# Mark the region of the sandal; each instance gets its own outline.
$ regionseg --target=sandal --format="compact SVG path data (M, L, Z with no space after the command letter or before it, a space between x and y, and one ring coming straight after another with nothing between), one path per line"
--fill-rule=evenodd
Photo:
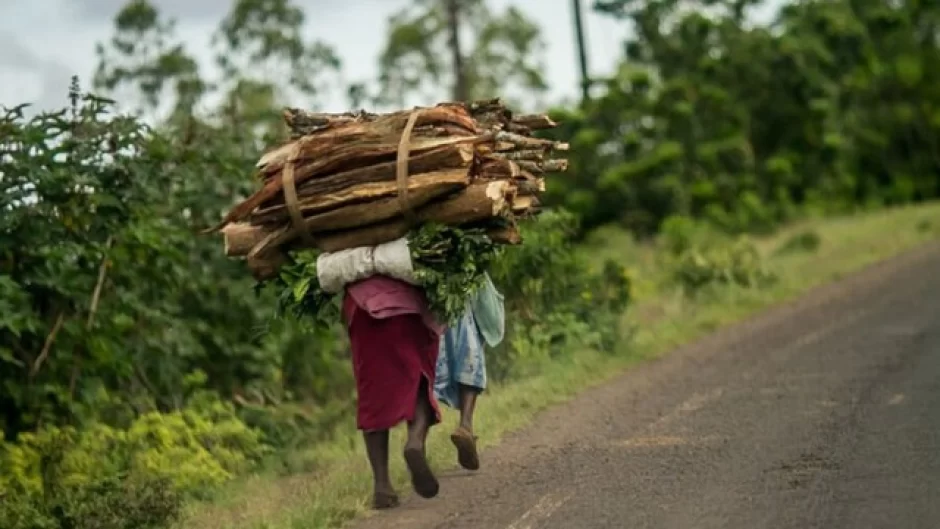
M431 469L424 452L423 448L409 447L405 447L404 456L407 467L411 475L411 479L414 490L421 496L428 499L437 496L439 489L439 484Z
M479 469L480 465L479 457L476 444L477 438L468 429L459 426L450 436L452 442L456 447L458 455L458 461L461 467L465 469L474 471Z
M393 492L375 492L373 498L373 509L380 510L398 507L400 503L398 495Z

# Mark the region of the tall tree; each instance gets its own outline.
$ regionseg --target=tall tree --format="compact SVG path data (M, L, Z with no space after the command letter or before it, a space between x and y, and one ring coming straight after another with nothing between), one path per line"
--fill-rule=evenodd
M449 97L460 100L505 95L506 90L519 89L529 94L542 92L547 88L542 73L544 45L538 26L513 6L500 13L493 12L484 0L420 0L392 16L389 21L390 28L387 43L380 57L380 103L404 105L408 96L417 96L428 100ZM470 36L468 52L464 52L462 36ZM445 93L440 86L450 86Z
M585 216L587 226L617 220L640 232L652 233L672 214L700 216L731 230L767 229L802 210L845 211L858 207L916 200L937 195L940 171L937 75L940 70L936 32L937 6L923 2L868 3L851 0L805 0L786 4L768 26L753 23L747 15L757 3L751 0L598 0L596 9L629 25L634 31L626 43L622 69L606 85L607 91L579 113L568 114L566 127L578 154L572 157L573 174L549 188L554 196Z
M328 87L315 81L326 78L340 68L339 58L331 47L320 41L306 39L303 33L305 18L304 11L290 0L235 0L231 9L223 19L213 39L217 49L216 62L223 73L218 85L224 99L223 112L227 118L248 126L259 125L271 130L280 124L280 116L273 109L280 105L315 106L316 96Z
M460 18L461 16L459 0L446 0L447 25L448 29L448 43L451 53L451 61L454 78L453 99L459 101L470 100L470 95L466 67L464 63L464 58L460 40Z
M208 376L205 384L227 396L263 382L266 388L290 391L300 389L308 396L323 395L315 390L345 383L342 379L315 383L297 366L323 366L338 358L328 339L315 348L298 346L304 339L295 324L279 325L265 335L272 304L256 300L240 266L221 256L215 238L193 237L194 232L214 224L237 197L249 193L253 185L249 171L265 142L264 135L282 135L281 105L310 105L323 87L314 82L325 71L335 70L339 62L330 47L302 36L303 12L290 2L281 0L238 0L221 22L216 37L221 75L206 81L199 80L199 91L185 92L187 75L197 66L173 36L173 24L145 0L131 0L115 17L115 37L99 47L99 89L119 97L119 90L141 101L143 108L153 111L161 135L133 147L147 151L145 167L135 169L139 183L158 195L141 214L163 229L158 258L170 261L161 273L175 286L163 289L165 282L128 280L131 293L154 305L154 334L144 343L127 344L126 351L136 370L135 382L154 395L159 405L169 407L179 405L185 374L197 369ZM178 109L172 116L186 119L163 120L166 114L155 111L169 107ZM206 107L211 90L221 101L217 108ZM190 69L178 67L182 56ZM178 329L164 337L167 329ZM203 103L196 113L195 102Z
M134 110L154 116L160 111L170 111L174 113L191 113L196 104L208 88L200 75L198 64L192 56L187 53L175 34L176 20L164 18L149 0L132 0L119 11L114 20L114 34L107 44L100 43L95 47L98 60L94 82L94 89L116 94L123 101L134 101L131 105Z
M583 20L582 6L580 0L572 0L572 11L574 23L575 41L578 52L578 60L581 80L580 78L582 103L586 102L590 97L591 82L588 65L588 60L586 46L586 38Z

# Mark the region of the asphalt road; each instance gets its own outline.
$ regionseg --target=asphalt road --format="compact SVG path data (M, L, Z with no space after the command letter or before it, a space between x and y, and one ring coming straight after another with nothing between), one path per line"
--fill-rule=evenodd
M604 529L608 528L717 529L940 529L940 247L933 246L877 266L635 369L606 386L587 392L569 404L539 415L534 425L482 454L482 469L475 474L456 470L441 475L441 494L431 501L410 496L397 511L377 514L355 526L364 529Z

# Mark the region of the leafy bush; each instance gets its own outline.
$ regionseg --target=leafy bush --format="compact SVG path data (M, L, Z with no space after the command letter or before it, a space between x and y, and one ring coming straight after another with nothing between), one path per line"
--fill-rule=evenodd
M173 491L165 480L149 479L140 481L112 477L64 490L54 490L41 497L12 498L0 507L0 525L6 529L60 529L64 528L87 529L165 529L179 518L182 511L182 497Z
M673 215L664 220L657 238L657 243L662 246L668 256L679 256L694 248L727 243L729 239L727 232L719 230L711 222L680 215Z
M694 247L681 254L674 266L673 277L687 293L694 294L706 287L717 285L732 285L749 288L763 287L771 283L776 279L775 274L768 270L759 251L753 243L746 238L740 238L733 243Z
M98 423L80 427L50 427L19 435L15 441L0 443L0 496L4 497L0 513L3 528L82 527L109 529L165 526L179 514L183 500L190 497L205 498L220 484L251 467L265 452L258 432L246 426L236 415L232 406L207 397L180 411L164 414L153 412L142 415L125 430Z
M781 255L802 252L812 253L818 250L822 241L820 236L817 232L810 230L805 230L791 236L778 247L774 252L775 255Z
M493 280L506 297L508 339L488 357L488 368L494 379L505 378L525 371L542 360L555 356L573 353L579 348L595 348L601 350L614 350L620 334L620 317L630 301L631 283L625 269L613 260L595 264L575 247L574 237L578 230L577 218L564 211L550 211L523 226L524 245L507 248L494 266Z

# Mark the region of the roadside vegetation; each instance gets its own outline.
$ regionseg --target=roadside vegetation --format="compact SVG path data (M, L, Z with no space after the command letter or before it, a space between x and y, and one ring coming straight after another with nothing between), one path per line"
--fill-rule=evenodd
M224 259L219 239L198 235L254 185L250 169L263 147L281 135L279 106L315 106L326 87L308 80L338 80L342 52L303 36L304 12L287 0L237 0L218 26L219 75L209 78L175 36L171 22L146 0L132 0L115 16L114 37L101 44L99 73L86 90L75 80L61 111L36 115L19 106L0 112L0 474L0 527L12 529L335 528L365 510L369 476L353 422L354 388L343 333L272 318L276 300L255 290L241 263ZM533 413L709 330L940 236L940 81L940 45L936 38L940 8L924 2L803 1L786 4L771 27L747 22L751 2L708 2L710 9L688 10L671 0L634 2L606 0L595 9L638 27L616 76L593 80L593 97L578 104L557 104L558 134L572 143L570 173L551 184L548 213L523 227L529 244L506 250L495 265L494 280L507 297L508 339L488 357L494 386L481 403L478 425L484 447L530 419ZM444 20L450 1L424 0L392 19L377 78L349 86L350 106L386 106L448 98L434 88L451 84L470 97L502 95L525 103L544 93L540 30L519 11L495 12L482 0L469 1L460 24L471 35L462 76L437 59L451 55ZM451 466L445 439L433 439L431 456L437 465ZM283 84L257 77L260 63L283 75ZM119 115L105 95L142 117Z

